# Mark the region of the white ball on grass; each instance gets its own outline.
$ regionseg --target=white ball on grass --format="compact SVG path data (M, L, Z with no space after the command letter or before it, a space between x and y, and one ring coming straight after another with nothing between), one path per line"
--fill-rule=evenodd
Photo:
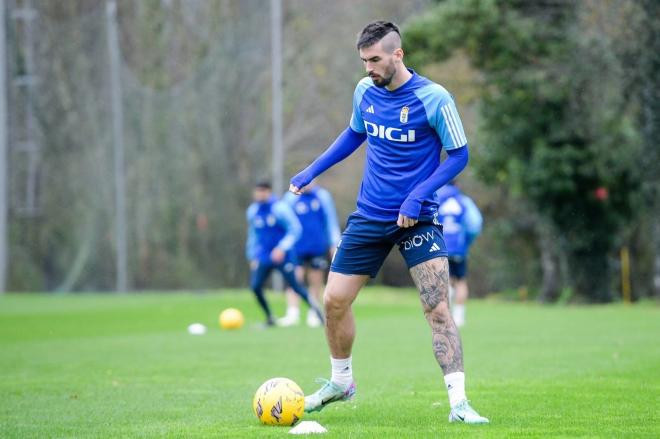
M193 323L188 326L188 332L192 335L204 335L206 332L206 326L200 323Z

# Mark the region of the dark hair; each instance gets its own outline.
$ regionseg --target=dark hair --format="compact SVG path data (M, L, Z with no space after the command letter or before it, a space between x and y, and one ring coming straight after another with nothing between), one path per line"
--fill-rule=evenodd
M365 47L370 47L378 42L391 32L396 32L400 36L400 32L398 26L391 22L389 22L380 20L367 24L358 36L357 45L358 50Z
M265 180L261 180L255 184L255 188L261 189L272 190L272 186L270 182Z

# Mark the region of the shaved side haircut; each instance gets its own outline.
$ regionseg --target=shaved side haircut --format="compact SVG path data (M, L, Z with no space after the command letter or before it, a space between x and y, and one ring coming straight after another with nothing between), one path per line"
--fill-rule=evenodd
M385 39L383 47L388 53L392 53L396 49L401 46L401 37L399 29L397 25L393 23L380 20L368 24L361 32L358 37L357 44L358 51L362 48L370 47L382 40Z

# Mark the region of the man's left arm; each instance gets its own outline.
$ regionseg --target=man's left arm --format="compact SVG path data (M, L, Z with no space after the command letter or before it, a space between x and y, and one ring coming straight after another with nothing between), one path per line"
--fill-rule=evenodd
M449 93L442 87L436 84L432 84L419 90L417 96L423 102L429 123L436 132L443 147L447 152L448 156L429 177L413 189L401 206L398 223L400 227L410 227L417 222L424 200L431 198L438 189L456 177L467 165L469 158L467 141L461 121L453 99Z
M465 226L466 236L466 246L470 246L474 240L478 237L481 232L483 223L483 217L478 208L472 199L466 195L462 195L461 201L465 208L465 213L463 217L463 221Z
M423 200L432 197L433 193L456 177L466 166L469 160L468 148L466 144L465 146L447 151L448 157L438 167L430 177L418 185L409 195L403 203L400 209L400 221L403 215L410 219L417 220L421 211Z

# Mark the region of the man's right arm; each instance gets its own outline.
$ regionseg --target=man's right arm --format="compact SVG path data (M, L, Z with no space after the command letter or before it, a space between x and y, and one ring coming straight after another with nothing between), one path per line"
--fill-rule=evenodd
M299 193L306 186L316 177L329 168L352 154L367 138L366 131L360 108L360 104L364 94L369 87L373 86L373 82L367 77L361 80L356 87L353 96L352 105L353 109L349 125L337 138L330 147L309 166L291 179L291 185L290 190L295 193Z
M279 224L284 228L286 232L285 236L281 238L276 247L284 252L288 252L300 238L302 234L302 227L298 218L292 208L286 202L278 202L273 205L273 212Z
M312 180L326 170L350 155L363 143L366 138L366 133L359 133L355 131L349 126L342 132L328 149L318 157L315 161L302 171L291 179L291 184L297 188L301 189L308 185Z
M246 218L248 226L247 234L246 247L246 259L251 262L256 258L256 249L258 244L257 239L256 233L252 221L252 217L256 214L256 209L251 205L248 209L246 213Z
M322 188L318 189L317 196L322 206L322 210L326 221L326 232L329 244L333 249L338 244L341 237L341 231L338 222L336 208L332 196L329 191Z

